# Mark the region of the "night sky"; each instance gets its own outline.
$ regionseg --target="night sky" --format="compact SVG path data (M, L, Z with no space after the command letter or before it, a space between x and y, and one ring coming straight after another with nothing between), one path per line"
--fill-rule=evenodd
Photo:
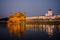
M44 15L48 10L49 9L51 8L54 14L60 14L60 0L0 0L0 18L3 18L8 17L8 16L10 12L14 13L18 11L25 12L26 12L26 15L29 16L35 16Z

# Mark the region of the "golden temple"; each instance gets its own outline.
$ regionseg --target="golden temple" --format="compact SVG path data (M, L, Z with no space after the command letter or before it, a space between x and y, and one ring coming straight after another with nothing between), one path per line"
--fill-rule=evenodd
M11 34L15 33L14 34L16 35L16 33L19 37L21 33L25 33L26 29L25 25L26 26L25 20L26 22L26 14L25 13L21 13L20 11L14 14L10 14L9 17L9 18L8 22L7 22L10 33Z

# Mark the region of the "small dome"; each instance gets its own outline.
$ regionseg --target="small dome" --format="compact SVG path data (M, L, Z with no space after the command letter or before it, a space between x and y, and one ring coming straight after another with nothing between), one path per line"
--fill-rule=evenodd
M51 9L47 10L49 11L53 10Z

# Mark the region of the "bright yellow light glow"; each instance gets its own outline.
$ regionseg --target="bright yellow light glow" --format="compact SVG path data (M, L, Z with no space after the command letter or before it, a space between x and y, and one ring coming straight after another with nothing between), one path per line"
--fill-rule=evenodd
M21 33L25 33L26 29L25 30L26 25L25 20L26 22L26 14L22 14L19 12L18 12L12 16L11 14L9 18L7 25L8 23L8 27L11 35L14 34L20 36Z

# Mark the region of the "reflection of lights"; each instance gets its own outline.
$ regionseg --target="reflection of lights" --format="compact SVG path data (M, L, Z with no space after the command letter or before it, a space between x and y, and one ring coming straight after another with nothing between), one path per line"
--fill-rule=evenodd
M60 26L59 24L59 28L60 30Z
M58 27L60 33L60 24Z
M54 35L53 34L54 25L50 26L50 25L45 26L47 27L46 32L48 32L48 35L50 36Z
M42 25L37 26L39 25L27 25L26 29L37 32L39 32L39 30L46 31L48 33L49 37L52 36L53 36L54 25L44 25L40 24Z
M14 33L16 35L20 36L21 33L25 33L26 29L25 31L25 25L26 24L22 23L16 22L18 23L8 23L8 27L11 35Z

